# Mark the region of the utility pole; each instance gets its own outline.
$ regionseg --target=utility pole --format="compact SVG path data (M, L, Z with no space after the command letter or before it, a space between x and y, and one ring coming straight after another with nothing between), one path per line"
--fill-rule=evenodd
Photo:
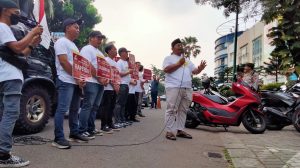
M236 81L237 79L237 66L236 64L237 60L236 62L237 56L237 46L238 30L238 24L239 8L239 0L236 0L236 23L235 28L234 43L234 55L233 70L233 80Z

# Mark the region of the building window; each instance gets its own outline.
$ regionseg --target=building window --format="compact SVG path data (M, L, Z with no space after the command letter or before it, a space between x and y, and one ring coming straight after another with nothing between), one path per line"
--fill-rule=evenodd
M248 44L247 44L242 47L240 49L241 53L240 51L241 54L240 59L240 63L243 63L241 64L248 62L248 57L247 59L248 55L247 48Z
M261 36L252 41L253 45L253 54L252 52L253 56L253 62L255 65L255 67L257 67L261 66L262 49L262 40Z

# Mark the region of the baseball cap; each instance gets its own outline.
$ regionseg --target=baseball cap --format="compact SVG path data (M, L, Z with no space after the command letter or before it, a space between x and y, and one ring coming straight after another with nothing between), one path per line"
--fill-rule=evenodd
M122 47L123 48L119 48L118 52L120 56L121 51L122 52L132 52L126 49L127 48Z
M89 35L89 37L97 37L106 38L105 34L104 36L100 31L92 31Z
M14 1L10 0L0 0L0 7L5 8L20 8L18 6Z
M81 25L83 22L83 20L81 19L76 20L72 18L68 18L64 20L63 23L63 29L65 30L67 26L77 23L79 25Z

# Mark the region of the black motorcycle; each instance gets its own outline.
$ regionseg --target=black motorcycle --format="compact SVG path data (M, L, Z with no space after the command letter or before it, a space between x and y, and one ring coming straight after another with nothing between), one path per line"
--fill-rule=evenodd
M284 91L262 91L261 94L263 111L265 114L267 121L267 129L272 130L280 130L289 125L294 125L295 129L300 132L300 83L296 84L290 88Z

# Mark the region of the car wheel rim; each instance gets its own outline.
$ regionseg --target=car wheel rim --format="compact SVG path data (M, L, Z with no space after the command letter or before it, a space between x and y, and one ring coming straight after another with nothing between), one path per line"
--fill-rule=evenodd
M40 121L43 117L45 112L46 106L46 104L44 100L41 96L35 95L36 96L32 96L27 102L26 109L27 115L27 119L32 122L35 123Z

